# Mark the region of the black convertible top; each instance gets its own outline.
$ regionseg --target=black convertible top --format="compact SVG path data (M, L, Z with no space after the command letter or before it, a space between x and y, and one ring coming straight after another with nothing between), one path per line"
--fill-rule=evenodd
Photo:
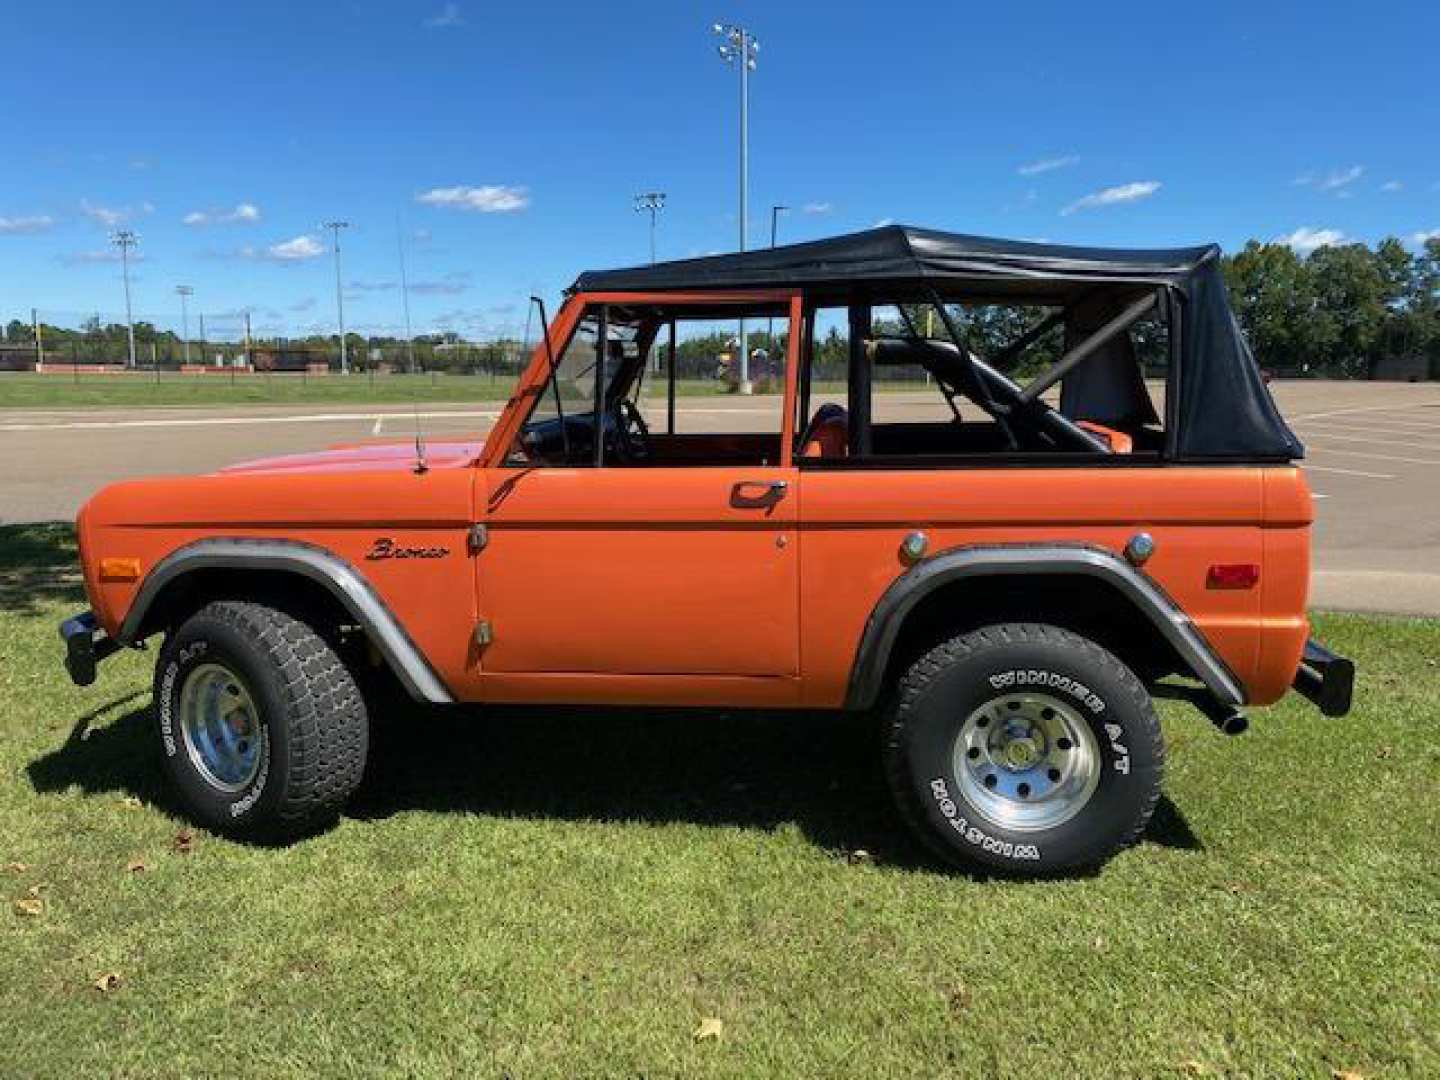
M571 292L669 291L803 286L818 299L883 291L892 300L905 295L923 299L931 289L948 301L958 290L975 299L1011 299L1071 308L1099 291L1129 297L1158 286L1174 298L1180 333L1168 381L1171 404L1170 455L1192 461L1287 461L1303 457L1304 450L1278 412L1229 304L1216 245L1150 250L1068 246L995 239L896 225L806 243L632 268L581 273Z
M1092 248L995 239L899 225L892 225L821 240L766 249L581 274L572 287L576 291L627 291L841 284L871 281L944 283L949 280L1007 282L1021 286L1014 291L1052 291L1062 283L1100 282L1179 285L1220 254L1216 245L1158 250Z

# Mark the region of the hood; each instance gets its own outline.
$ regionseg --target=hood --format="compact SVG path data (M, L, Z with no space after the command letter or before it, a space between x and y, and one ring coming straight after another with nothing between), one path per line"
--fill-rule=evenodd
M219 474L354 472L395 471L412 469L416 461L415 444L413 439L359 443L337 444L321 451L269 457L238 463L219 470ZM426 465L432 469L457 468L472 464L480 453L484 441L472 440L424 440Z

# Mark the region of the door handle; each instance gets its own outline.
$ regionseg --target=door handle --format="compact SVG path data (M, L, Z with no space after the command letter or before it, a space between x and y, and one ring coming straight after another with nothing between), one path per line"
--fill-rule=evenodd
M738 482L733 486L731 494L731 505L739 508L770 508L785 496L789 485L787 480L752 480Z

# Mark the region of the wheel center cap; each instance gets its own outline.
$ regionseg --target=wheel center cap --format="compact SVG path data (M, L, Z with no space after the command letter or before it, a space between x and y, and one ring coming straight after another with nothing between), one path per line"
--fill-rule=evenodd
M1033 739L1026 737L1009 741L1004 750L1004 759L1006 764L1013 768L1020 769L1029 768L1039 759L1039 749Z

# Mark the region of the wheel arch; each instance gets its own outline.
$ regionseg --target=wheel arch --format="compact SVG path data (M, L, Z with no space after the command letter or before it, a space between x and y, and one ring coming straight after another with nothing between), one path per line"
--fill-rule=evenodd
M145 578L116 635L121 644L132 645L172 624L176 617L210 599L262 599L282 596L286 606L300 604L310 611L359 625L390 671L414 699L435 704L449 704L455 700L392 611L352 564L325 548L298 541L252 538L209 538L183 546L161 560Z
M1166 659L1178 671L1199 679L1220 703L1237 707L1245 702L1245 689L1190 619L1153 579L1109 550L1088 545L1050 544L1042 545L977 545L946 550L913 566L889 585L866 622L851 670L846 699L847 709L872 708L897 669L942 637L999 621L1027 620L1054 623L1095 638L1132 664L1137 658Z

